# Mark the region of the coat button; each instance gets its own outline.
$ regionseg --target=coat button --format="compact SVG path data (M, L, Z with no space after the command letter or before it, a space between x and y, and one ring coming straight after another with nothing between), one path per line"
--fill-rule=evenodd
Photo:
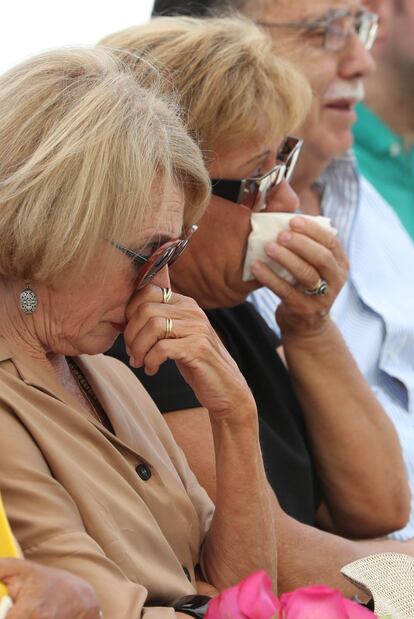
M183 570L185 575L190 582L191 582L191 575L187 567L185 566L183 566Z
M142 464L137 465L135 469L138 475L142 480L147 481L151 478L152 474L149 466L145 464L141 463Z

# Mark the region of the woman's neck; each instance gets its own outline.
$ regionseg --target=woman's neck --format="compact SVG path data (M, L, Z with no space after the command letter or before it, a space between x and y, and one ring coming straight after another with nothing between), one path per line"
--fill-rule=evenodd
M40 316L41 310L38 308L34 314L25 314L21 309L19 303L19 296L25 285L19 282L9 282L0 277L0 336L6 340L12 349L22 350L26 355L41 363L49 364L47 356L47 351L40 336L42 320Z

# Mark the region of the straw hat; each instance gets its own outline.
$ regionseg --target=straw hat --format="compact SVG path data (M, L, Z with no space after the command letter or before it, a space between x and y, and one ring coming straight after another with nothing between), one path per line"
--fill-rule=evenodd
M389 615L394 619L414 619L414 557L397 553L382 553L366 557L349 564L342 568L341 573L354 584L372 596L375 607L375 613L379 615Z

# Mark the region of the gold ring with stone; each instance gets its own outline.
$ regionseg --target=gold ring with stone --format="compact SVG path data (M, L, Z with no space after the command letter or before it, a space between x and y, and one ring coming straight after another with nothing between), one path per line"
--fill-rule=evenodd
M304 293L308 295L321 296L325 296L328 292L329 286L327 282L321 278L320 278L315 286L312 288L304 291Z

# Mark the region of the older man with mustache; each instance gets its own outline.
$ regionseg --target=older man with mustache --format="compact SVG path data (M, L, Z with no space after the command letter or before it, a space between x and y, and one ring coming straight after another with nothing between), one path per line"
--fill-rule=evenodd
M414 248L391 209L358 173L350 149L352 142L351 128L355 118L354 106L363 96L362 78L375 68L369 56L354 53L359 45L371 46L375 33L376 17L363 11L359 1L313 0L229 0L155 0L153 15L180 14L203 16L237 10L261 23L273 33L276 51L286 53L299 61L311 81L316 96L312 113L301 132L306 144L293 184L301 199L301 209L308 214L322 213L331 217L351 255L351 276L335 308L334 315L373 390L387 409L399 432L413 485L414 459L410 439L414 432L412 417L414 378L412 355L414 348L414 279L408 265L414 258ZM355 558L388 550L413 553L412 543L389 540L374 542L355 542L300 524L276 508L276 518L279 535L278 547L280 590L289 589L312 582L323 582L340 587L349 594L350 588L340 577L338 568ZM266 286L253 299L275 329L274 316L277 300L270 291L276 276L263 269L260 280ZM336 411L327 411L324 423L336 427L339 421ZM324 438L318 436L318 423L309 418L307 424L316 442ZM414 536L413 517L409 524L397 537L404 539ZM280 256L280 246L271 243L267 251L276 261ZM333 361L328 350L320 352L328 365ZM312 376L313 358L310 354L308 375ZM358 420L347 419L353 425L358 432Z
M414 245L392 209L358 171L350 149L353 143L352 126L356 118L354 106L363 98L363 78L371 72L358 65L344 51L346 41L349 46L355 45L355 39L339 35L338 25L346 22L331 20L342 12L332 0L319 0L311 4L304 0L288 7L281 1L276 26L272 26L276 2L268 3L258 17L281 40L289 40L289 45L294 45L313 32L311 24L325 21L324 50L319 50L319 63L310 42L306 44L309 50L300 63L310 79L316 95L313 114L301 130L305 143L304 154L293 183L301 202L301 209L308 214L323 214L329 216L347 250L350 261L350 273L347 283L335 303L332 314L359 366L380 401L392 419L398 432L409 475L412 495L414 490L414 273L412 266L414 259ZM254 294L254 303L270 325L275 329L274 312L279 301L267 287ZM369 12L362 12L358 2L347 2L354 12L355 28L361 34L369 32ZM412 503L411 516L406 527L393 535L398 539L414 538L414 503ZM283 38L285 21L297 23ZM272 282L265 277L261 281L266 287ZM301 47L300 43L291 53L294 57ZM300 5L308 11L301 14Z

